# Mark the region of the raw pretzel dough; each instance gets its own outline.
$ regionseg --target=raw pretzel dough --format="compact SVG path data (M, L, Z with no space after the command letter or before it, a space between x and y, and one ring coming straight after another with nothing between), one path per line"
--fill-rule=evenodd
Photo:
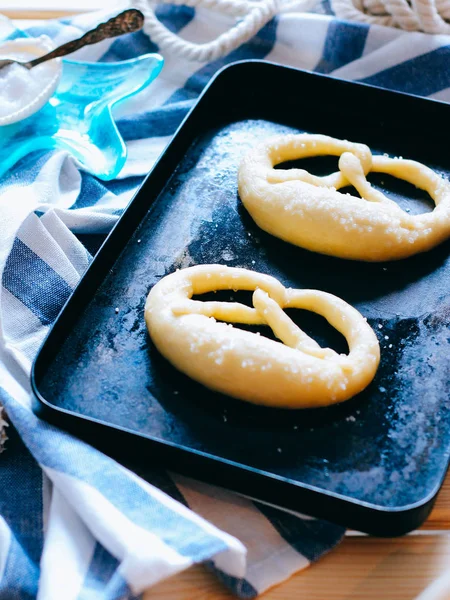
M450 184L431 169L415 161L390 158L386 156L373 156L367 146L321 135L300 134L275 136L257 145L242 160L239 171L239 194L245 206L259 227L271 234L291 243L313 251L343 258L367 261L382 261L400 259L428 250L450 237ZM429 193L436 206L432 212L418 215L410 215L379 191L371 187L365 176L370 172L386 173L409 182ZM276 164L296 159L322 155L339 155L339 171L324 177L317 177L301 169L282 170L273 168ZM353 184L362 198L342 194L336 190Z
M145 319L151 337L156 347L175 367L195 380L212 389L249 402L275 407L300 408L325 406L347 400L364 389L373 379L379 363L379 344L373 331L359 312L341 299L322 291L285 288L279 281L270 276L242 269L216 265L201 265L180 270L165 277L153 287L147 298L145 309ZM287 308L301 308L323 315L347 340L350 351L348 355L340 355L328 348L322 348L293 323L283 310ZM207 302L192 300L192 296L216 290L232 290L253 290L253 308L234 302ZM275 341L215 320L254 325L268 325L282 342Z

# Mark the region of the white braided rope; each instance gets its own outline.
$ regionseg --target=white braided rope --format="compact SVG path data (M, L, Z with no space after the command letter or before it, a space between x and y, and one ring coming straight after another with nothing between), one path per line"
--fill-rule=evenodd
M339 18L370 24L398 27L410 31L421 31L433 34L450 34L450 0L331 0L332 9Z
M144 31L158 46L163 53L168 52L192 61L207 62L217 59L228 54L250 39L275 16L280 13L289 12L300 12L309 10L316 2L316 0L163 0L156 3L152 0L133 0L132 6L141 10L145 17ZM185 40L167 29L158 19L155 14L155 6L162 3L208 9L241 19L235 25L212 41L202 44L196 44Z

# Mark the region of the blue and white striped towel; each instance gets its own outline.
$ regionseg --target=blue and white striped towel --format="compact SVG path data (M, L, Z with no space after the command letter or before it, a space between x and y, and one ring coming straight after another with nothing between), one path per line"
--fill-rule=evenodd
M100 238L108 232L208 80L222 66L238 59L259 58L449 101L450 97L450 38L340 22L327 16L290 14L268 23L257 36L223 59L207 64L190 63L168 55L163 73L150 88L117 108L116 119L128 146L128 160L118 180L106 184L79 170L67 152L37 153L28 157L0 182L0 272L3 278L0 293L0 399L11 421L7 450L0 458L0 598L53 600L131 598L165 577L204 561L235 594L249 599L311 563L333 547L342 537L342 528L315 520L304 520L195 481L154 469L141 474L147 481L69 435L37 419L31 411L28 377L32 360L50 324L83 273ZM158 12L164 23L190 41L203 42L224 31L231 24L227 17L183 7L163 7ZM115 61L158 50L142 32L116 40L105 42L81 51L80 59ZM32 35L46 33L60 44L105 18L105 13L45 24L27 31ZM1 21L0 38L8 34L9 22Z

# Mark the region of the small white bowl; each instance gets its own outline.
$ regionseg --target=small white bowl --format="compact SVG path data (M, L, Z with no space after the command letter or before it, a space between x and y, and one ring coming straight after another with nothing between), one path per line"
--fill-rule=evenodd
M0 115L0 126L9 125L25 119L36 112L47 102L54 92L59 82L62 71L62 64L61 59L54 59L35 67L29 72L30 90L34 90L31 95L25 91L23 104L19 99L14 98L14 109L9 113ZM37 38L20 38L0 44L0 59L10 58L26 61L41 56L55 48L49 37L43 35ZM11 68L7 67L0 70L0 112L5 113L2 109L2 93L6 93L6 87L2 79L2 71ZM21 85L27 85L27 79L18 82ZM14 80L8 83L13 84Z

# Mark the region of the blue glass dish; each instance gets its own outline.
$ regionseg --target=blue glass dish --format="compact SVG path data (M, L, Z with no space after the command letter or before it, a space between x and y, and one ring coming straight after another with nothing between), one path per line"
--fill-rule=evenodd
M110 180L115 178L123 167L127 154L126 146L117 128L112 115L113 106L148 86L159 74L163 65L163 58L157 54L148 54L137 58L119 62L100 63L80 62L64 60L62 76L55 93L41 109L29 117L17 123L0 127L0 177L4 175L17 161L35 150L49 149L64 149L69 151L77 160L82 168L103 180Z

